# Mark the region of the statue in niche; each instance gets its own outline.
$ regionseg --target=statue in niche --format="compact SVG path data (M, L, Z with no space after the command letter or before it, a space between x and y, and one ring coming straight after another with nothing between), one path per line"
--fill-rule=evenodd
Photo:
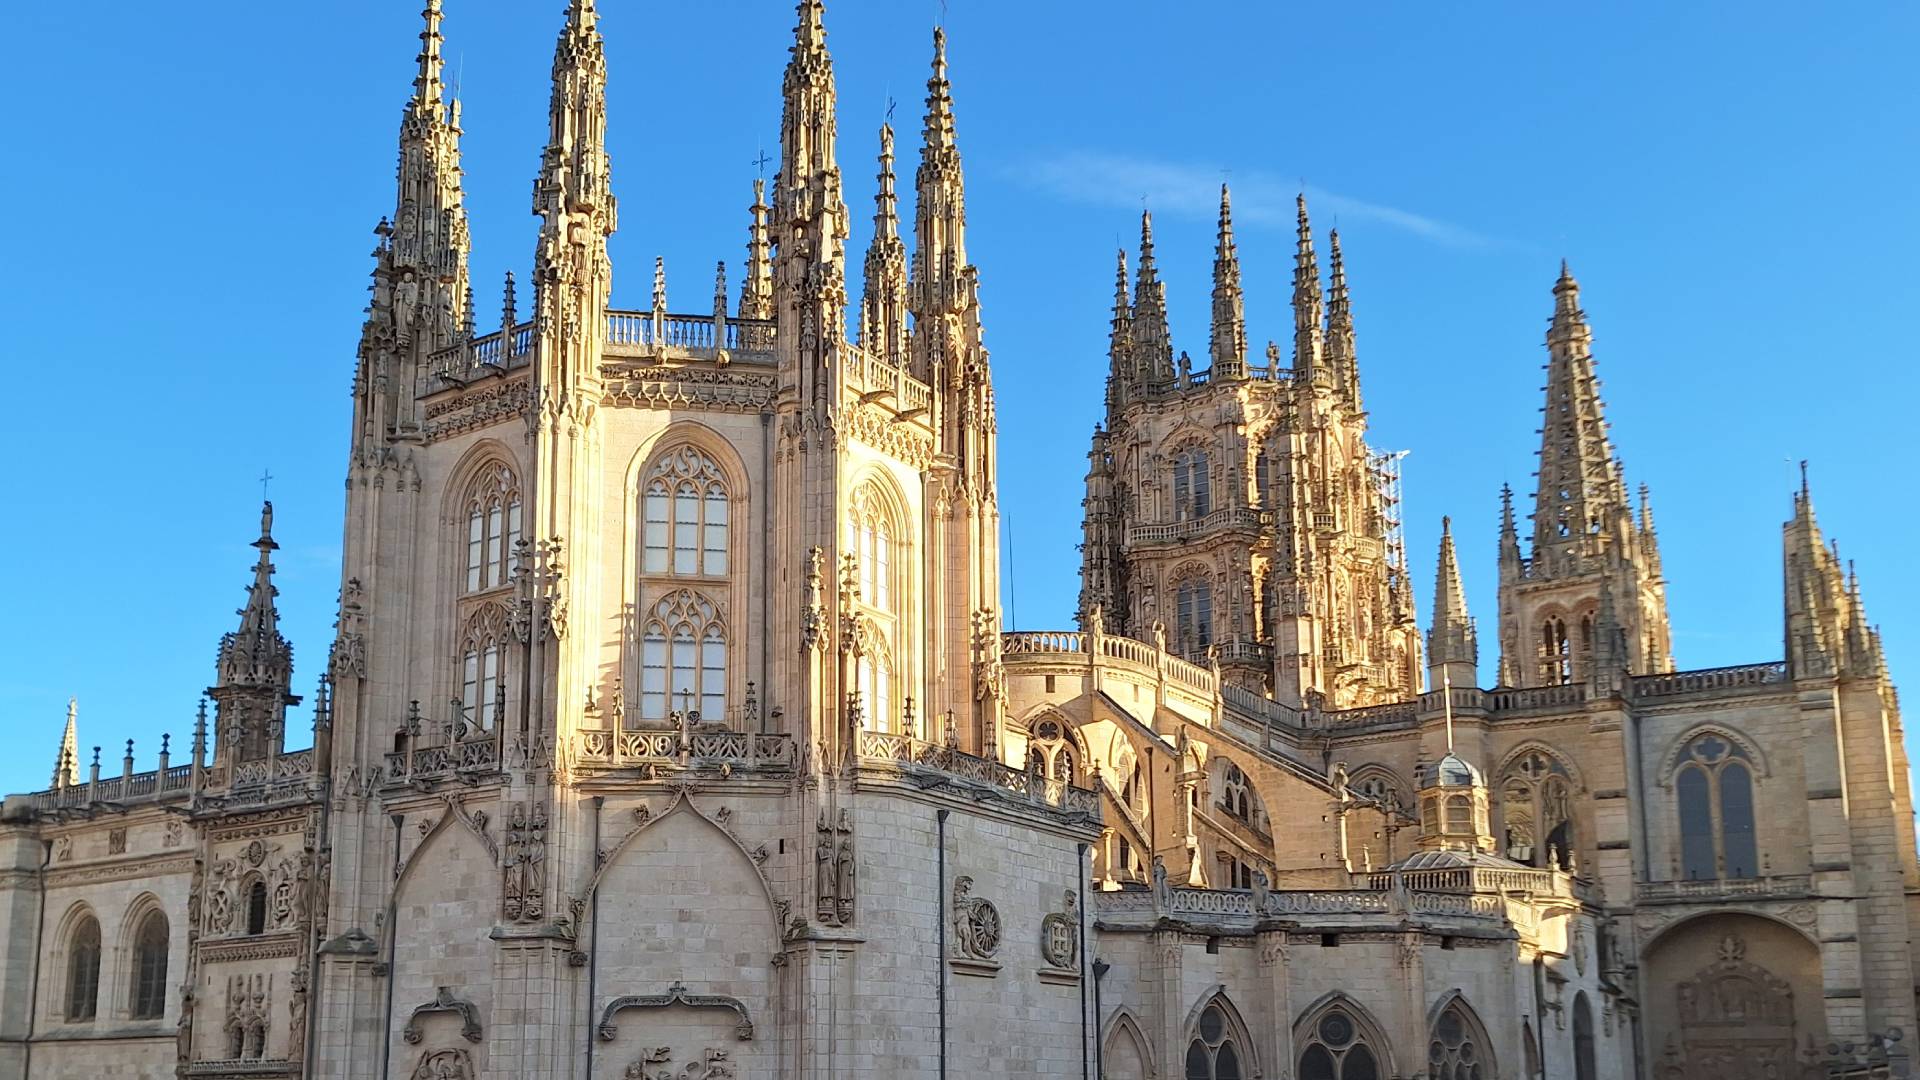
M817 825L816 856L817 900L816 915L821 922L828 925L838 925L838 862L834 831L827 821L823 810Z
M856 869L850 811L844 808L839 812L835 883L836 916L840 925L847 926L853 923Z

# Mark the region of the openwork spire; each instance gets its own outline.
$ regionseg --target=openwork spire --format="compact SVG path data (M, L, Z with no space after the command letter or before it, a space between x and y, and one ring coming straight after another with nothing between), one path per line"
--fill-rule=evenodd
M1305 196L1297 196L1297 238L1294 276L1293 305L1296 325L1293 362L1296 383L1302 386L1331 386L1330 373L1325 370L1322 338L1323 302L1317 258Z
M1222 184L1213 272L1211 354L1212 376L1218 379L1244 379L1247 374L1247 343L1241 271L1232 225L1230 193L1228 185Z
M846 340L847 291L844 244L849 232L837 158L837 101L832 61L827 49L821 0L801 0L791 57L784 74L781 149L772 216L776 256L774 286L779 295L774 304L781 339L793 342L798 352L785 353L802 385L802 397L815 409L825 409L830 382L816 375L833 367L831 356Z
M890 124L883 124L880 131L880 150L873 237L866 255L859 332L860 345L869 353L898 366L906 360L909 327L907 309L908 286L905 244L900 238L894 164L894 133Z
M1453 685L1463 685L1462 674L1469 683L1478 657L1475 627L1469 614L1449 518L1443 518L1443 529L1438 554L1432 620L1428 638L1428 662L1430 669L1448 671Z
M414 105L421 110L438 110L442 107L444 62L442 56L443 37L440 29L443 16L441 0L427 0L427 5L422 14L426 25L421 33L422 49L418 57L418 74L414 84L415 88Z
M1139 263L1137 269L1133 305L1134 374L1137 379L1146 389L1171 383L1175 376L1173 353L1169 330L1165 284L1158 277L1154 253L1151 212L1143 212Z
M765 181L757 178L754 182L754 200L750 208L750 235L744 276L737 314L741 319L771 319L773 315L773 278L768 221L769 209L765 197Z
M1127 260L1125 249L1118 249L1117 255L1116 283L1110 333L1108 399L1110 411L1132 397L1136 391L1131 364L1133 352L1133 307L1130 299Z
M915 176L916 206L913 301L915 314L922 317L942 313L957 313L971 302L965 238L965 196L963 168L957 143L951 83L948 78L945 32L936 27L931 75L928 80L921 160Z
M1362 408L1354 327L1339 231L1335 229L1329 231L1329 291L1325 351L1329 372L1340 392L1356 412Z
M1621 479L1610 444L1591 353L1591 333L1579 303L1579 286L1564 263L1554 288L1555 314L1547 336L1549 358L1534 520L1534 558L1548 557L1549 572L1561 565L1563 553L1575 550L1590 555L1631 520Z
M70 698L67 707L65 725L53 770L51 786L56 789L76 786L79 782L77 726L77 698Z

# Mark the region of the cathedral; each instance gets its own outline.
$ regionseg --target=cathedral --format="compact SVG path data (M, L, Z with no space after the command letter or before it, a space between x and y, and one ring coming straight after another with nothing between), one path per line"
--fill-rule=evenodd
M1221 192L1208 342L1176 347L1149 217L1116 271L1102 417L1088 451L1078 627L1003 632L995 410L944 33L935 30L917 163L904 191L891 127L879 130L871 242L851 283L834 74L821 0L801 0L785 75L777 174L743 216L745 265L717 264L710 309L670 311L658 262L648 310L613 308L608 241L619 221L607 145L607 54L593 0L569 0L554 53L549 133L532 194L539 225L530 271L487 313L476 304L460 164L461 110L444 83L441 0L427 0L417 72L400 121L396 199L381 222L353 387L337 631L302 683L276 613L274 507L263 507L247 597L187 739L103 764L70 705L47 789L5 797L0 826L0 1080L483 1080L1040 1077L1118 1080L1794 1080L1910 1076L1920 875L1899 704L1856 577L1823 538L1805 480L1784 509L1781 653L1733 668L1676 669L1654 513L1610 444L1579 284L1564 264L1552 286L1537 491L1501 493L1496 678L1484 689L1451 530L1444 530L1423 634L1402 533L1398 457L1373 450L1342 247L1299 203L1290 336L1252 347L1229 191Z

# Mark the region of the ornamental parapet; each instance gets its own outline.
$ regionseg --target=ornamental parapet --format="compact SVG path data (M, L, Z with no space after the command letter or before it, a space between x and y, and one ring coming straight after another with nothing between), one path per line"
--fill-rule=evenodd
M797 746L791 734L722 730L705 732L679 729L587 729L575 733L574 767L587 771L636 769L651 773L712 770L790 773L797 764Z
M1093 894L1094 913L1104 928L1150 927L1164 918L1224 930L1251 931L1266 919L1319 924L1336 923L1344 929L1385 929L1432 920L1443 920L1453 927L1496 931L1508 922L1508 899L1498 894L1460 894L1401 889L1362 888L1330 890L1215 889L1132 885Z
M1634 701L1699 694L1716 694L1760 688L1772 688L1791 683L1791 676L1784 661L1635 676L1629 679L1629 695Z
M436 745L410 746L406 751L387 754L385 776L388 781L399 783L456 778L470 778L499 771L501 758L499 739L497 735L461 739Z
M1635 885L1634 896L1636 904L1712 904L1737 903L1759 899L1804 899L1813 895L1810 875L1769 875L1763 877L1732 879L1706 879L1640 882Z
M902 778L924 787L943 786L983 800L1001 802L1021 809L1050 811L1064 820L1097 824L1101 821L1102 803L1099 793L1034 771L1021 770L947 746L896 733L860 731L857 742L861 769L875 768L897 771Z
M1184 542L1201 536L1235 531L1253 533L1271 524L1272 514L1248 508L1235 507L1217 510L1204 516L1177 522L1140 525L1127 529L1125 544L1127 548Z
M97 802L123 805L147 802L163 802L183 799L191 792L193 768L190 764L164 769L105 778L93 783L79 783L8 798L8 804L18 805L23 802L30 811L47 812L84 808Z

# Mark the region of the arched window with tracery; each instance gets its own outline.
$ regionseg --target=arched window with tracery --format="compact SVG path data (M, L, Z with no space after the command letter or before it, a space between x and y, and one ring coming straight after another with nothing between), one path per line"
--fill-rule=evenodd
M1570 643L1564 618L1554 616L1546 619L1542 624L1538 658L1540 677L1543 685L1562 685L1571 683L1573 675Z
M1572 810L1574 786L1566 765L1557 758L1541 750L1528 750L1510 762L1500 784L1504 853L1512 860L1538 867L1565 866L1574 853L1575 834Z
M1211 583L1203 576L1189 576L1176 585L1176 647L1179 652L1191 657L1203 652L1212 643L1213 617Z
M1175 456L1173 470L1173 499L1174 519L1179 522L1204 517L1211 512L1209 456L1203 449L1192 447L1180 452Z
M1586 993L1582 990L1575 998L1573 1024L1575 1059L1575 1080L1597 1080L1597 1057L1591 1004Z
M504 464L492 462L477 470L468 486L464 502L466 553L463 593L488 592L510 584L522 528L521 494L514 472Z
M1201 1014L1188 1047L1185 1062L1185 1080L1243 1080L1249 1073L1238 1031L1218 1001L1209 1004Z
M1255 458L1255 484L1254 505L1258 507L1269 507L1276 504L1274 489L1275 476L1272 457L1269 451L1263 448L1258 451Z
M470 611L462 631L459 649L460 704L461 714L456 737L463 738L494 731L500 720L504 702L505 666L509 633L505 610L496 604L487 604Z
M138 922L134 937L134 949L130 973L129 1014L135 1020L160 1019L165 1011L169 942L169 926L167 918L161 911L155 909L147 912Z
M96 1017L102 947L100 923L91 915L85 915L70 929L67 947L67 973L64 1018L70 1022L89 1021Z
M683 588L671 591L648 607L642 629L640 719L651 722L664 722L674 711L697 710L704 721L722 721L726 716L728 634L717 605L702 594Z
M892 504L872 482L857 489L850 503L848 539L855 563L856 604L863 614L866 632L856 667L856 680L862 703L862 723L871 730L893 732L904 727L901 651L902 619L899 606L903 593L903 534Z
M1297 1075L1300 1080L1385 1080L1385 1068L1368 1029L1362 1026L1354 1012L1343 1003L1333 1003L1324 1008L1296 1033L1295 1042L1299 1052Z
M730 500L723 472L715 460L694 446L680 445L658 456L645 473L642 485L642 573L652 575L723 577L729 573Z
M1754 763L1743 747L1717 734L1707 732L1691 741L1682 753L1674 782L1680 827L1682 877L1687 880L1754 878L1759 873L1755 825Z
M1456 998L1435 1019L1428 1046L1429 1077L1433 1080L1492 1080L1498 1075L1492 1065L1490 1044L1479 1021L1460 999Z

